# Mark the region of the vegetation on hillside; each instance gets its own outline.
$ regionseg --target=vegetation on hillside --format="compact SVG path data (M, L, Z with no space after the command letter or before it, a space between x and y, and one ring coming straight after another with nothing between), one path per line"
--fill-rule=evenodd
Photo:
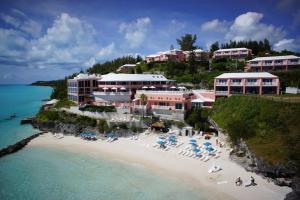
M218 124L228 132L232 143L236 143L238 139L243 138L253 152L259 157L272 164L284 164L289 161L293 163L293 165L300 169L300 125L299 120L300 112L300 108L299 104L289 103L274 101L256 96L233 96L226 99L218 99L214 105L212 117Z
M125 56L123 57L117 58L110 61L105 62L101 64L102 63L97 63L87 70L88 73L105 74L112 72L114 72L121 66L125 64L134 64L143 60L142 59L140 56L135 57L131 56Z
M97 112L116 112L116 108L113 106L99 106L91 105L87 105L83 107L81 107L78 109L82 111Z
M200 108L198 109L194 109L188 112L186 115L185 119L186 123L187 123L195 129L197 130L208 131L209 129L208 118L211 112L211 109Z
M79 116L75 114L68 113L63 111L51 110L40 110L38 114L36 115L37 119L38 120L42 122L57 121L68 124L75 124L83 128L88 126L95 127L97 123L96 119L84 116Z
M56 109L61 108L69 108L71 106L75 106L76 104L76 103L67 99L61 99L63 100L59 100L55 105L55 108L58 108Z
M280 72L273 72L271 73L279 77L281 87L284 91L286 87L296 87L300 88L300 70L292 70L294 71Z
M245 41L230 41L230 42L219 45L219 43L217 42L213 43L210 48L211 53L212 52L217 50L221 48L221 49L234 48L241 48L243 47L251 49L253 54L256 56L258 55L262 55L268 52L271 52L271 46L268 40L266 39L262 40L264 41L251 41L253 40Z

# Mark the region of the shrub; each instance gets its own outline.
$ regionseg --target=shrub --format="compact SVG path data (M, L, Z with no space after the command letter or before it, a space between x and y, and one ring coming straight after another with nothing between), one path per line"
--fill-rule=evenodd
M81 107L78 109L82 111L97 112L116 112L116 110L114 106L99 106L91 105L86 105L85 107Z

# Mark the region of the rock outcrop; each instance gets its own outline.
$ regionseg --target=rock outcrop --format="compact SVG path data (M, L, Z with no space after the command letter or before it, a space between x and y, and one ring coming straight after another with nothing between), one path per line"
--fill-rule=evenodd
M25 147L31 140L41 135L42 134L46 133L45 132L41 132L36 134L35 134L28 137L12 145L10 145L7 147L0 150L0 158L8 154L10 154L18 151Z

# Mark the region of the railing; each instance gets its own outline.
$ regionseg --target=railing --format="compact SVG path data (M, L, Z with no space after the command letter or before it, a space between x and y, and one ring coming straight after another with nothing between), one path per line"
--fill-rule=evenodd
M131 92L93 92L93 95L131 95Z
M152 105L152 107L151 105L152 109L156 109L169 110L175 110L175 107L173 106L166 106Z
M152 93L161 94L187 94L192 92L192 90L179 90L181 91L173 90L175 91L171 90L138 90L137 89L136 94L154 94Z
M262 85L265 86L276 86L276 82L262 82Z
M215 94L221 96L227 96L228 95L228 91L215 91Z
M291 65L300 65L300 61L296 62L287 61L289 62L286 64Z
M273 66L273 63L263 63L262 66Z
M228 85L227 82L216 82L216 85L219 86L227 86Z
M231 82L230 85L233 86L242 86L242 82Z
M246 86L258 86L260 84L257 82L246 82Z

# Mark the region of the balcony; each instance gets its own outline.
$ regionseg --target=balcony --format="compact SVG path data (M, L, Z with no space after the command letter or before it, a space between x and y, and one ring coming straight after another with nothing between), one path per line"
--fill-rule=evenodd
M259 86L259 83L257 82L246 82L246 86Z
M231 82L230 85L233 86L242 86L242 82Z
M300 65L300 61L294 62L296 61L288 61L287 64L290 65Z
M228 91L215 91L215 95L218 96L227 96L228 95Z
M227 82L216 82L216 86L227 86L228 85Z
M276 82L262 82L262 86L277 86Z
M262 66L273 66L274 65L273 62L271 63L263 63Z
M175 110L175 107L173 106L165 106L155 105L150 106L152 107L152 109L168 110Z
M97 92L93 92L93 95L101 96L100 95L102 96L103 95L131 95L131 93L129 92L101 92L95 91Z

